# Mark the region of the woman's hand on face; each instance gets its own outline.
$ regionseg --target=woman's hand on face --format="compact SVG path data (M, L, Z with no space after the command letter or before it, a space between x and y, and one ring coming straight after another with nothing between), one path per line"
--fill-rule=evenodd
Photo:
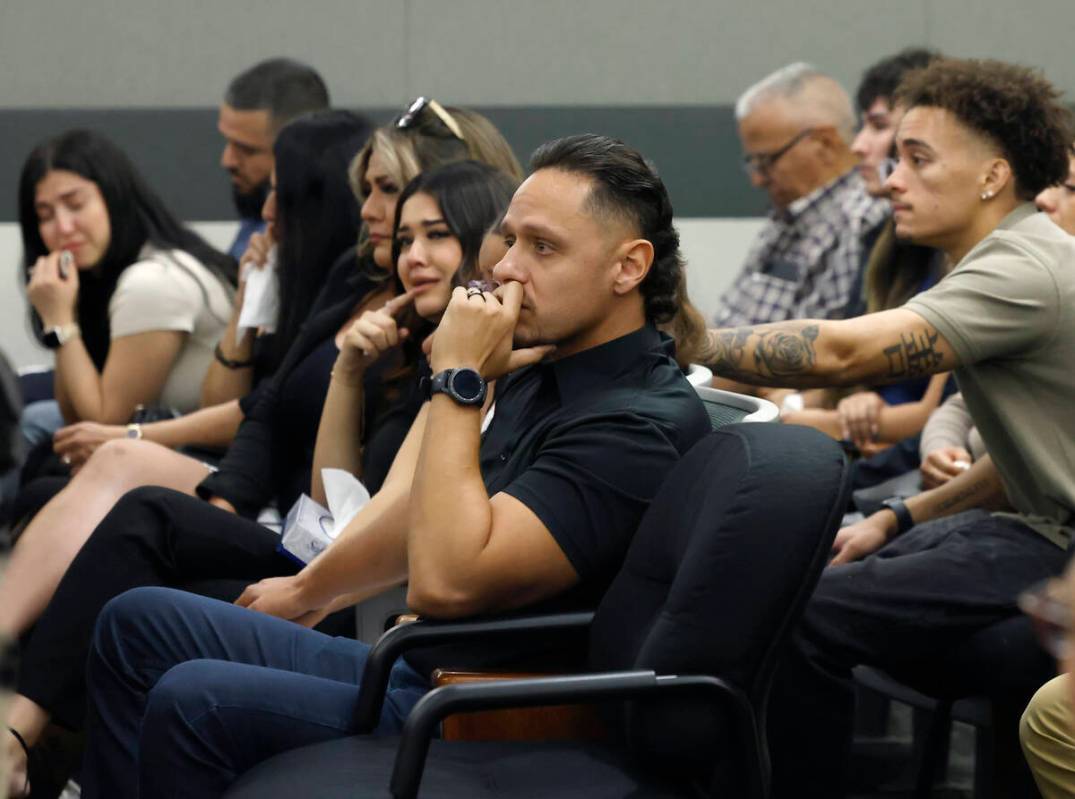
M240 258L239 263L242 272L243 267L261 268L267 263L270 252L275 243L272 237L266 232L255 232L250 237L247 248Z
M369 366L386 352L400 345L409 336L409 330L398 326L395 316L414 301L414 290L392 298L379 309L365 311L346 332L334 369L335 374L350 382L359 380Z
M62 273L60 263L65 251L56 251L45 256L39 257L30 271L30 278L27 288L27 296L46 328L66 325L75 322L75 312L79 289L79 276L77 268L69 253L65 258L69 261Z
M70 468L74 474L104 442L112 439L125 438L126 428L120 425L107 425L90 422L80 422L62 428L55 433L53 439L53 449Z

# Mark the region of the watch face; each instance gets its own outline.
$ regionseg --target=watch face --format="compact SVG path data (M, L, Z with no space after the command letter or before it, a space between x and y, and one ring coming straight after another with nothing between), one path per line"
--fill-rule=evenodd
M479 374L475 370L469 369L459 369L452 376L452 389L463 401L472 401L477 399L481 394L483 386L483 381Z

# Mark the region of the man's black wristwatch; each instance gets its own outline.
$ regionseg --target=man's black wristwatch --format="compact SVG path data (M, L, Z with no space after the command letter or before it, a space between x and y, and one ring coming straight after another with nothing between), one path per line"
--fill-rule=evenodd
M438 393L445 393L460 405L481 406L484 402L487 392L487 383L476 370L469 368L445 369L428 381L428 396Z
M897 535L902 534L915 525L915 523L908 508L903 500L897 497L883 500L882 505L890 510L895 514L897 521Z

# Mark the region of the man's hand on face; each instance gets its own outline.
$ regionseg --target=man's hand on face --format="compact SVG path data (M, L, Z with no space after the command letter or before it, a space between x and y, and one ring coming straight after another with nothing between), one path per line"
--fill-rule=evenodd
M477 370L486 380L493 380L522 367L538 362L556 347L548 345L512 350L513 336L523 297L523 286L517 282L508 282L492 293L456 287L432 342L429 363L434 374L446 369L467 367Z

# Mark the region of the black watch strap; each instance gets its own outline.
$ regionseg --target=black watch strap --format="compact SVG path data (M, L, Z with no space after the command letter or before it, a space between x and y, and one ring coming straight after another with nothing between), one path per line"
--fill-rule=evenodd
M487 391L487 384L477 371L469 368L445 369L432 377L428 384L429 397L437 393L444 393L451 397L457 403L468 406L481 406L484 402ZM459 379L466 381L466 393L461 393L459 389Z
M915 524L910 512L905 503L902 499L896 497L882 501L883 506L889 509L895 514L897 521L897 535L902 534L914 526Z

